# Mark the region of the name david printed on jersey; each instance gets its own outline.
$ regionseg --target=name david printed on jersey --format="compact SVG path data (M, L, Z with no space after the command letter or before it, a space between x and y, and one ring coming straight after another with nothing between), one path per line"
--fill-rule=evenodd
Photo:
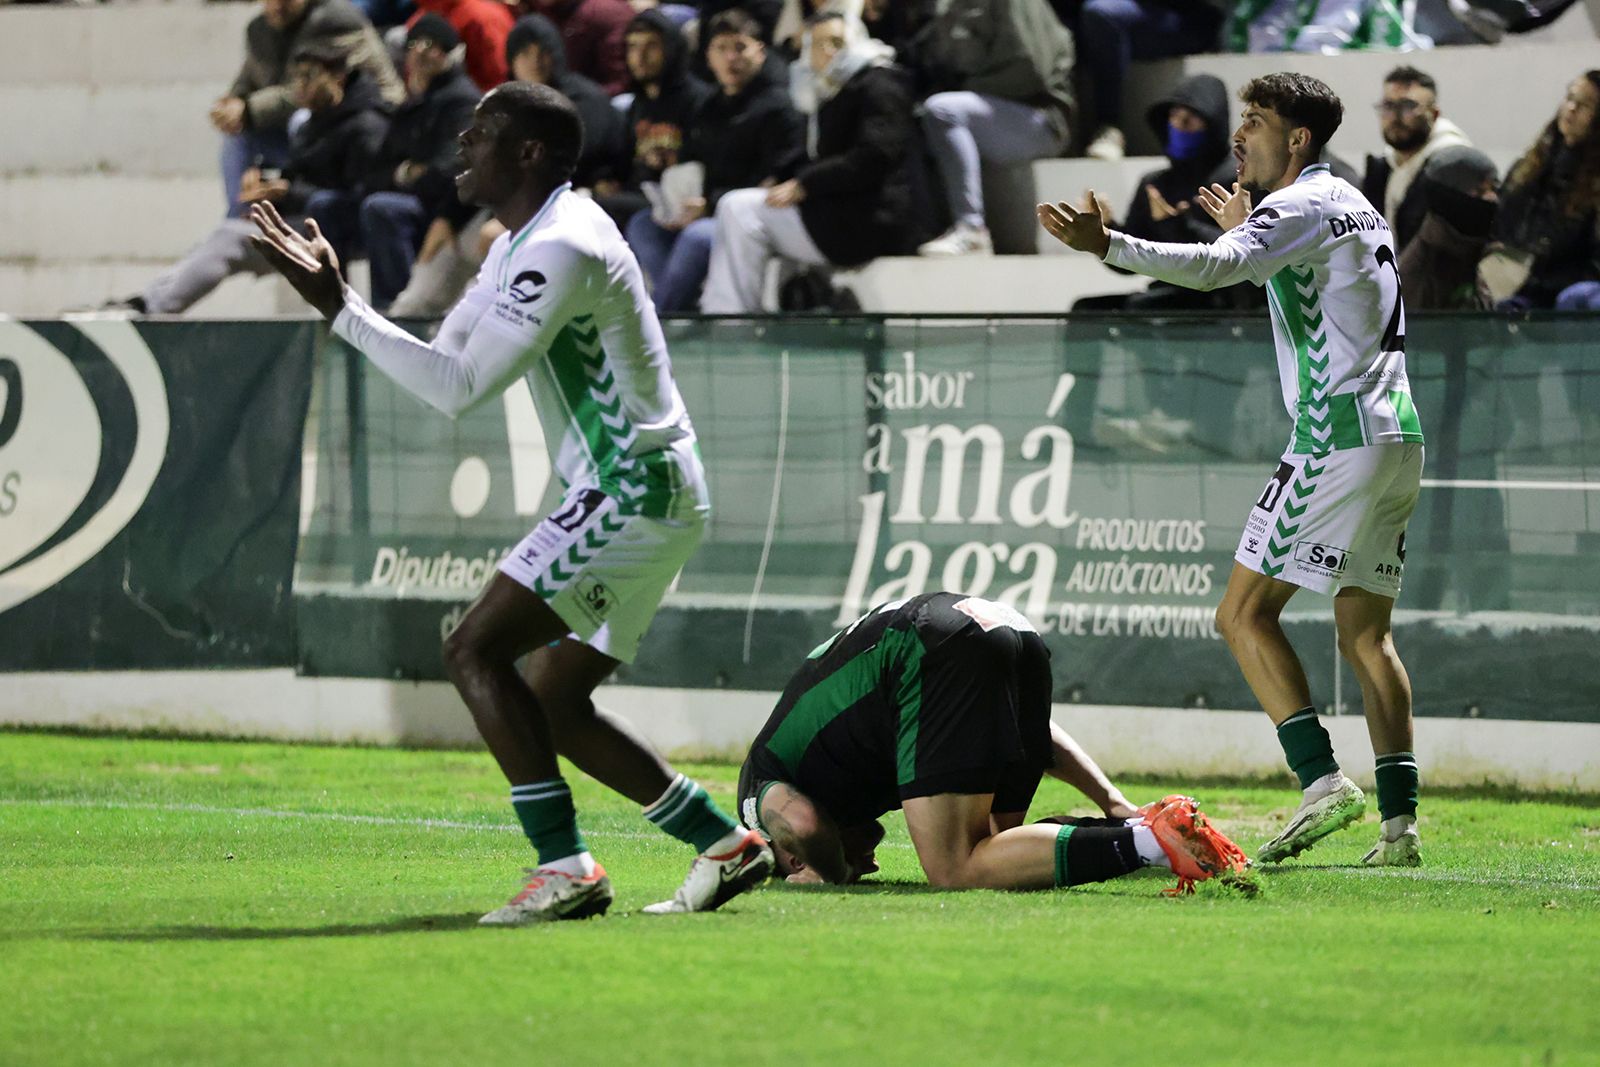
M493 312L498 319L519 328L543 325L543 319L527 309L540 299L549 280L545 274L537 270L525 270L518 273L505 288L498 289L500 295L493 305Z
M1389 232L1390 228L1386 221L1379 212L1372 210L1360 210L1328 218L1331 236L1337 239L1349 233L1378 231Z

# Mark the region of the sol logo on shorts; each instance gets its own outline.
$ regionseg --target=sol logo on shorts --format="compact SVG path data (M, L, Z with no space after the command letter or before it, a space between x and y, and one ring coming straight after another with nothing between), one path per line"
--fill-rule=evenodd
M592 576L586 576L579 579L573 587L578 601L586 613L597 623L603 621L615 605L615 596L603 582Z
M1296 542L1293 560L1307 567L1321 570L1333 576L1339 576L1346 566L1348 553L1346 549L1309 542Z

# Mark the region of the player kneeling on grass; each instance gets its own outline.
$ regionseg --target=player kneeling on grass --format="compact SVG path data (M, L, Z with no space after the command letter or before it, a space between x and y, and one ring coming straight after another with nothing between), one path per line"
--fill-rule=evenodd
M1050 721L1051 674L1048 649L1025 617L1005 605L943 591L881 606L814 650L791 680L740 771L739 792L743 821L772 840L780 870L793 880L849 883L877 869L872 853L884 833L876 817L900 807L929 883L946 888L1034 889L1103 881L1155 864L1179 874L1181 890L1219 873L1244 874L1244 854L1206 820L1191 798L1175 796L1137 810L1066 733ZM1044 772L1075 786L1099 806L1108 818L1022 825Z
M674 772L621 721L594 708L591 691L634 654L668 586L700 541L709 500L693 428L674 380L665 341L635 258L612 221L593 201L574 194L569 180L582 148L582 126L572 103L549 87L509 82L486 95L459 141L466 168L456 180L460 198L489 208L507 231L491 248L477 281L447 317L430 345L378 315L343 283L333 251L312 223L309 238L291 230L268 204L255 207L256 246L341 336L409 391L453 416L526 380L566 495L559 508L517 546L444 644L446 667L488 747L511 783L511 802L540 861L520 893L481 921L509 925L601 914L613 900L610 882L579 834L572 796L558 769L558 752L603 783L644 806L644 817L700 852L675 898L644 909L651 912L707 911L768 877L774 858L759 836L737 826L696 783Z

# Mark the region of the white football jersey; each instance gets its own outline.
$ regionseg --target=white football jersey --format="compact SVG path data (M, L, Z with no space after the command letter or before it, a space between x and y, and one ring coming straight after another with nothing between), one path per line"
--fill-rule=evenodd
M1294 421L1290 452L1319 455L1337 449L1424 440L1410 392L1405 360L1405 319L1396 252L1388 224L1356 188L1332 175L1326 163L1306 167L1294 183L1263 198L1243 224L1222 234L1210 245L1159 244L1113 233L1105 262L1176 284L1206 290L1247 280L1267 287L1284 404Z
M521 229L494 241L477 278L445 320L433 344L425 346L371 310L351 292L333 327L406 388L451 415L499 394L520 377L528 382L555 472L567 486L596 486L638 514L660 518L684 518L709 511L709 495L692 425L673 377L664 337L637 261L614 223L601 208L563 184Z

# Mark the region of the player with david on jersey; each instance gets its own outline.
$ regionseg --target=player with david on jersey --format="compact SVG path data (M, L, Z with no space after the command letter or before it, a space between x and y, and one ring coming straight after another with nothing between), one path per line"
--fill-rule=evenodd
M1410 682L1392 641L1391 618L1405 559L1404 533L1419 491L1424 439L1406 378L1404 310L1393 238L1384 219L1362 195L1316 160L1342 120L1343 106L1327 84L1305 75L1282 73L1255 79L1242 89L1243 118L1233 137L1238 179L1231 191L1216 186L1198 191L1202 202L1226 232L1209 245L1158 244L1106 231L1098 199L1091 211L1041 203L1038 215L1047 231L1070 247L1096 254L1109 264L1172 283L1206 290L1247 280L1267 288L1283 396L1294 429L1277 470L1248 517L1216 621L1249 685L1274 723L1287 758L1303 787L1302 803L1286 825L1257 855L1268 863L1288 858L1363 816L1366 798L1340 771L1328 734L1318 721L1303 668L1280 627L1280 614L1299 588L1333 594L1339 649L1357 675L1374 751L1382 833L1363 861L1372 865L1414 865L1421 861L1416 826L1417 764L1413 750Z
M636 260L603 210L572 192L569 178L583 142L578 115L566 97L544 86L510 82L485 95L460 140L465 169L456 181L461 199L488 207L507 230L493 245L476 280L427 344L375 313L343 281L331 249L311 221L308 238L291 230L268 204L254 207L258 247L304 298L333 323L333 330L409 391L452 416L524 380L531 391L554 467L567 489L560 506L517 546L444 644L447 670L511 787L511 802L539 859L520 893L481 921L510 925L600 914L612 902L611 882L585 846L556 753L643 807L645 818L700 852L674 899L645 908L649 912L706 911L767 878L775 860L762 839L721 813L699 785L673 770L621 721L595 708L590 694L621 662L630 662L665 592L700 540L710 501L692 426L673 378L664 338Z

